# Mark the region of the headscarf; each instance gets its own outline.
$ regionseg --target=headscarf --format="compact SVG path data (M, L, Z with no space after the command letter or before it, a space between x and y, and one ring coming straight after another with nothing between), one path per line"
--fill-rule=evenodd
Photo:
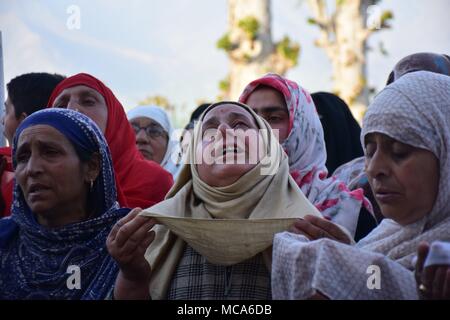
M167 226L157 226L155 240L147 250L146 257L152 268L152 278L150 286L150 292L153 299L164 298L173 273L182 254L185 241L211 263L221 265L232 265L247 260L271 246L274 233L287 229L297 219L307 214L320 215L313 205L308 201L289 174L288 159L271 130L269 124L255 114L248 106L235 102L220 102L210 106L202 115L195 128L188 151L188 162L183 165L179 177L167 197L165 201L146 210L143 215L155 217ZM202 122L208 112L219 105L236 105L248 111L253 117L259 129L263 129L260 133L264 154L259 163L231 185L223 187L211 187L200 179L196 167L195 151L202 138Z
M89 74L81 73L64 80L55 88L49 100L49 106L53 106L54 101L62 91L68 88L80 85L87 86L95 90L103 96L106 102L108 114L105 136L111 153L116 181L116 186L118 194L118 200L121 206L146 208L162 200L170 188L173 182L171 175L154 162L145 160L138 150L136 146L135 134L128 121L124 110L121 104L114 95L110 89L99 80Z
M299 298L308 296L314 288L334 299L417 299L413 271L415 266L414 259L419 244L422 240L430 243L436 240L450 241L450 77L424 71L418 71L403 76L380 92L369 107L363 121L361 141L370 133L381 133L406 144L432 152L439 160L440 177L437 197L431 212L416 222L403 226L393 220L385 218L380 225L367 236L352 247L324 239L308 243L301 236L286 234L277 235L274 244L274 265L273 274L280 273L276 278L275 293L279 298L288 296ZM368 276L365 269L374 265L380 268L381 290L369 290L366 286ZM288 285L289 277L296 280ZM294 260L300 263L294 266Z
M360 142L360 137L361 129L358 123L354 118L349 108L345 102L337 96L333 94L325 92L318 92L311 95L318 112L323 129L326 148L327 159L325 164L329 173L333 173L337 167L347 162L363 155L363 151Z
M449 55L423 52L412 54L403 58L395 65L393 70L390 74L386 85L388 85L397 80L404 75L412 72L421 71L428 71L445 75L450 76L450 59ZM334 171L333 175L337 177L341 181L345 182L350 190L362 188L366 197L370 200L373 206L373 211L378 221L382 220L383 218L379 207L375 201L373 193L368 182L367 176L364 170L365 166L365 157L359 157L341 166Z
M261 85L272 87L284 96L289 114L289 134L282 145L289 158L290 173L308 199L312 202L325 217L344 227L354 236L362 204L371 212L371 205L364 197L362 189L350 191L344 183L333 177L327 178L328 172L325 165L327 155L322 127L313 101L310 95L296 83L276 74L268 74L254 81L247 85L238 101L245 103L253 92Z
M87 220L51 229L46 228L38 223L36 217L27 204L20 186L16 182L11 217L0 219L0 299L104 299L112 289L118 272L118 267L106 250L106 239L113 225L130 210L120 209L116 199L115 184L111 158L107 144L100 130L92 120L75 111L63 109L46 109L35 113L26 118L17 129L13 146L13 154L16 155L18 139L25 129L37 125L47 125L53 127L66 137L77 150L81 150L89 154L97 151L100 157L101 170L90 192L98 204L96 214ZM81 290L71 290L67 287L70 266L80 267ZM17 165L14 159L14 168Z
M180 167L180 165L177 160L178 154L180 150L179 141L173 135L174 129L168 116L166 112L161 108L157 106L138 106L127 112L127 116L128 120L131 120L140 117L151 119L157 122L165 131L168 137L168 140L166 152L160 164L164 169L171 173L175 181L178 174Z
M402 76L406 74L411 72L422 71L428 71L445 75L450 76L450 56L443 54L439 54L427 52L422 52L409 55L400 60L394 67L387 80L387 85L397 80Z

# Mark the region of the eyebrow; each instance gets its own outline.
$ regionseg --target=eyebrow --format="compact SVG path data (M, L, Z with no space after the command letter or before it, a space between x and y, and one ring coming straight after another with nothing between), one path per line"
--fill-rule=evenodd
M246 115L241 113L235 112L231 112L228 114L228 118L233 120L237 118L242 118L246 120L251 122L251 119Z
M269 113L276 112L280 111L288 113L288 109L283 106L266 106L268 107L263 107L260 109L260 113ZM256 109L255 112L257 112Z
M211 117L211 118L204 122L203 121L202 128L210 125L218 125L219 123L218 119L216 118L218 117Z

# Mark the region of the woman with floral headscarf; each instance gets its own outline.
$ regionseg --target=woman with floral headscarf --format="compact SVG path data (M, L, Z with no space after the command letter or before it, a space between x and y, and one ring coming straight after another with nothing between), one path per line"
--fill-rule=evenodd
M450 85L450 77L419 70L404 76L387 87L376 96L364 118L361 139L365 150L366 170L370 184L385 219L366 237L353 246L326 239L309 242L304 236L291 233L282 233L275 236L272 274L273 293L275 297L283 299L302 299L317 295L333 299L418 299L414 273L416 249L421 242L446 241L450 240ZM421 283L420 289L426 292L430 289L429 283Z
M325 165L327 156L322 126L313 101L310 95L295 82L275 74L268 74L263 77L253 81L246 87L239 100L247 104L259 115L268 121L272 128L278 131L279 140L288 156L291 175L308 199L317 207L324 217L329 219L346 228L357 240L365 235L375 226L375 222L371 215L365 211L360 215L362 205L371 211L371 204L365 199L361 188L350 192L346 185L333 177L327 178L328 173Z

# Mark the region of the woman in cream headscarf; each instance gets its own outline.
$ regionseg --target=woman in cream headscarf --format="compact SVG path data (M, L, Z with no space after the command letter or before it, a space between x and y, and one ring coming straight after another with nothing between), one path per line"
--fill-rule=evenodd
M361 138L365 151L367 174L376 199L385 218L379 226L354 246L350 246L327 239L321 239L309 242L306 236L290 233L282 233L275 236L273 251L272 287L274 299L302 299L317 295L333 299L418 299L413 271L415 254L420 242L446 241L450 240L450 101L450 77L422 71L405 75L381 91L370 106L364 118ZM420 288L426 292L429 288L425 283ZM299 229L306 229L301 224Z
M146 210L139 216L127 216L113 229L108 240L108 249L119 264L121 270L116 283L115 298L148 298L157 299L271 299L270 270L270 248L274 233L286 230L295 220L308 214L319 215L318 211L305 197L289 174L288 159L266 122L245 105L234 102L221 102L212 105L204 112L195 128L188 151L188 162L183 167L176 183L163 202ZM152 232L148 233L145 224L146 219L142 215L152 217L162 224L154 227ZM145 256L150 266L146 265L142 256L147 245L149 245ZM229 134L235 134L236 139L230 140Z

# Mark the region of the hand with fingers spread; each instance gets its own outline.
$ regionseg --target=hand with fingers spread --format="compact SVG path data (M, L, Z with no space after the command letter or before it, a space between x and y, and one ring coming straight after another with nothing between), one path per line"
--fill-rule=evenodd
M314 240L322 238L328 238L351 245L352 241L345 232L341 230L341 228L332 222L323 218L317 217L318 216L307 215L302 219L298 219L293 225L290 230L291 232L304 235L310 240Z
M429 244L425 242L421 242L418 247L417 262L415 272L415 278L420 299L443 299L447 300L450 299L450 265L434 265L423 268L429 252L430 248Z
M154 231L148 232L157 222L153 219L144 217L137 215L143 210L139 208L135 208L126 216L117 222L111 231L107 239L106 244L110 255L115 259L119 266L120 270L115 284L114 295L115 299L149 299L149 284L151 273L151 269L144 256L146 249L154 239L155 235Z

